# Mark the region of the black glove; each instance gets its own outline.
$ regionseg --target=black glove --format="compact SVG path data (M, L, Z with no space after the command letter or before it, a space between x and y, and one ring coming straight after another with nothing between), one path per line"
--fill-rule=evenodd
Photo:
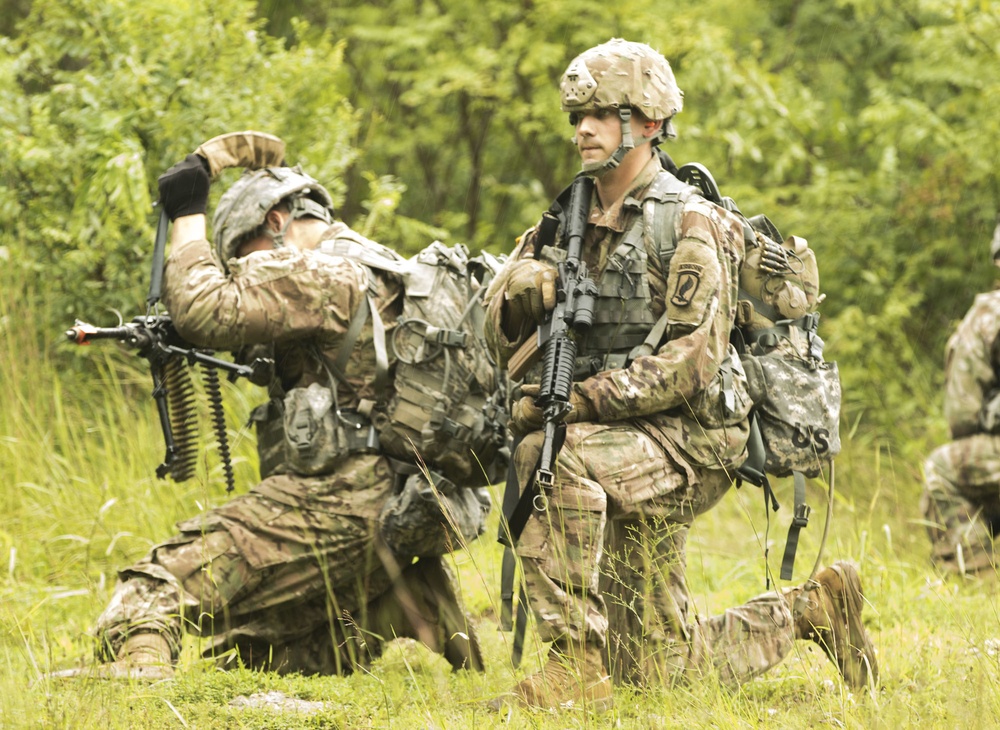
M210 182L208 162L199 155L191 153L182 161L174 165L158 178L161 205L171 220L187 215L202 214L206 213Z

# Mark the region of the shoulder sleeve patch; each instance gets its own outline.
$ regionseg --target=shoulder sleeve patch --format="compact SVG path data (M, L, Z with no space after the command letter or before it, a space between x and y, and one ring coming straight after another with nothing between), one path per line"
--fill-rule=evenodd
M688 238L681 241L671 262L667 285L667 307L669 323L696 326L702 321L717 299L720 280L720 269L716 251L702 241Z
M690 305L697 293L701 280L703 265L687 262L677 266L677 276L673 278L674 288L669 301L676 307L686 307Z

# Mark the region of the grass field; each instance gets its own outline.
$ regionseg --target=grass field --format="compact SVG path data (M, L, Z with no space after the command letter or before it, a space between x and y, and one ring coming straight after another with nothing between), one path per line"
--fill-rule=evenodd
M488 711L485 702L537 667L543 652L529 631L529 652L518 670L509 662L509 635L496 631L500 549L493 539L496 515L484 538L454 557L469 609L475 620L489 661L486 673L452 673L444 660L413 643L397 642L370 671L345 678L282 677L240 670L221 671L198 660L193 638L176 679L152 685L87 679L54 681L41 678L45 672L82 664L91 654L88 630L110 595L116 571L172 532L173 523L225 499L219 463L210 447L196 479L181 485L156 480L152 471L163 455L144 362L118 353L112 344L73 352L58 336L39 336L22 325L31 315L29 299L8 288L0 298L0 526L0 722L3 728L491 728L614 728L998 727L1000 630L996 580L943 580L928 568L926 535L918 520L919 456L933 441L911 445L901 458L873 435L849 437L838 465L834 523L825 551L826 560L851 559L859 563L868 598L867 621L879 655L883 680L875 696L847 692L833 666L816 646L801 643L778 669L734 692L707 681L673 691L616 689L614 711L604 714ZM689 576L700 613L710 615L764 591L765 545L776 572L789 520L790 484L777 485L786 506L773 517L767 535L762 494L752 486L732 491L715 510L696 524L690 543ZM243 425L257 394L231 385L226 396L239 485L254 481L253 443ZM796 581L805 579L816 555L826 497L817 484L809 496L816 512L799 549ZM268 691L303 703L275 711L239 700Z

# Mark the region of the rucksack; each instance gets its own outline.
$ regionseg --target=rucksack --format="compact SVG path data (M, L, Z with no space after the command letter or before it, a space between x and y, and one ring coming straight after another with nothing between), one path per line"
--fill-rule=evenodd
M819 294L819 274L814 252L803 237L783 237L775 225L764 215L746 218L731 197L723 197L711 173L699 163L689 163L675 170L676 178L697 188L704 197L738 216L743 223L746 254L741 268L737 317L731 338L737 348L746 373L753 406L747 462L737 471L738 479L763 487L768 502L776 509L777 503L767 475L794 478L794 511L782 563L781 579L791 580L799 531L807 525L810 509L805 500L805 478L819 477L828 463L831 468L829 478L832 486L832 460L840 453L839 423L841 388L837 363L823 360L823 341L818 334L818 306L824 297Z
M361 403L361 416L370 419L382 452L391 457L424 466L463 487L480 487L496 482L507 469L505 392L502 375L490 359L482 336L484 312L482 299L486 286L503 261L485 252L471 259L465 245L446 246L437 240L408 260L391 250L351 232L320 244L321 252L352 259L366 267L396 274L403 280L403 310L387 336L373 306L362 307L335 360L352 350L365 319L373 318L377 367L375 381L388 383L389 360L396 360L390 397L383 403Z

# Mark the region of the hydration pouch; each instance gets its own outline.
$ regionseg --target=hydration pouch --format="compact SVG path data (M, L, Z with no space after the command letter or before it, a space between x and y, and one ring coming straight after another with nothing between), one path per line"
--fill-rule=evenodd
M779 351L768 355L741 355L766 452L764 471L779 477L787 476L796 470L811 478L819 476L824 463L840 453L839 419L842 392L836 362L809 362L782 356Z

